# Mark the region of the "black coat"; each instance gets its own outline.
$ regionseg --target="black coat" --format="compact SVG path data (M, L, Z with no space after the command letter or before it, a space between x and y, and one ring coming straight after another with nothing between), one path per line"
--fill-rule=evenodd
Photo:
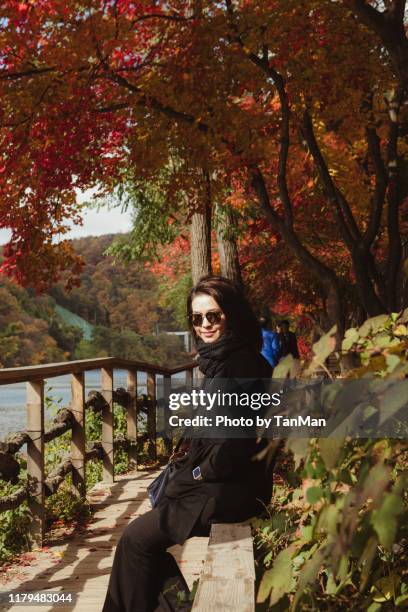
M186 456L177 461L177 471L166 487L165 494L159 504L160 526L174 541L181 544L188 538L198 521L203 525L219 522L240 522L260 513L271 499L272 489L272 475L271 466L267 467L265 461L252 461L252 457L266 445L265 439L257 444L255 439L249 438L245 439L239 438L232 439L222 438L213 439L193 438L189 452ZM214 378L240 378L253 379L270 378L272 369L262 355L248 348L240 348L230 353ZM192 471L197 465L201 468L202 480L193 480Z
M296 359L299 359L299 353L298 349L297 340L295 333L289 331L285 333L282 332L278 334L280 346L279 357L280 358L284 357L290 354Z

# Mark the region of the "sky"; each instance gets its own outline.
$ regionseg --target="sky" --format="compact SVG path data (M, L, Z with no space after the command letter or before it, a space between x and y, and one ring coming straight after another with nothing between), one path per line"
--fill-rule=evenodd
M97 236L111 233L128 232L131 228L131 216L130 212L122 212L120 207L109 210L107 205L98 211L94 209L85 209L83 213L83 226L72 226L72 230L68 233L64 235L64 238L76 238L88 236ZM0 229L0 245L5 244L10 239L11 233L9 229ZM87 201L92 195L92 191L78 194L78 202Z

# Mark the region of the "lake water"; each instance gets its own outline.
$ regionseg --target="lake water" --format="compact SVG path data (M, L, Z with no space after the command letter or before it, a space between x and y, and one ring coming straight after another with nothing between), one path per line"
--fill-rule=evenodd
M3 440L8 433L26 430L26 386L24 382L11 385L0 385L0 440ZM70 374L52 378L45 381L45 396L51 400L46 402L46 420L51 418L55 405L61 408L70 406L71 392ZM85 373L85 399L91 390L100 390L100 371L94 370ZM127 372L123 370L114 370L113 379L114 389L127 386ZM138 395L146 392L146 373L138 371ZM163 398L163 376L156 375L157 399ZM172 377L172 384L183 384L185 377L185 373L180 373Z

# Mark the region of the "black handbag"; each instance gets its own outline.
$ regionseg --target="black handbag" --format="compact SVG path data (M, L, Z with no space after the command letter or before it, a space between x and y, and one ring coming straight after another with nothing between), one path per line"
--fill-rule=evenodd
M158 504L164 493L167 484L176 471L176 467L175 462L169 462L164 469L152 482L147 488L147 490L152 508L155 508ZM174 452L176 453L180 447L185 438L181 437L175 448Z
M158 504L163 495L166 486L169 481L175 470L175 465L172 463L168 463L164 470L155 479L147 488L148 493L150 501L152 508L155 508Z

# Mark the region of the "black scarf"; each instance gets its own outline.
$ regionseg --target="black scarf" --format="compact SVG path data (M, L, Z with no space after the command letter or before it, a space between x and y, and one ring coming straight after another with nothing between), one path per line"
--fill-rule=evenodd
M226 358L230 353L247 345L245 341L235 336L232 331L228 330L219 340L211 343L206 343L199 338L197 341L197 350L199 355L198 360L199 368L207 378L213 378L219 375L223 368Z

